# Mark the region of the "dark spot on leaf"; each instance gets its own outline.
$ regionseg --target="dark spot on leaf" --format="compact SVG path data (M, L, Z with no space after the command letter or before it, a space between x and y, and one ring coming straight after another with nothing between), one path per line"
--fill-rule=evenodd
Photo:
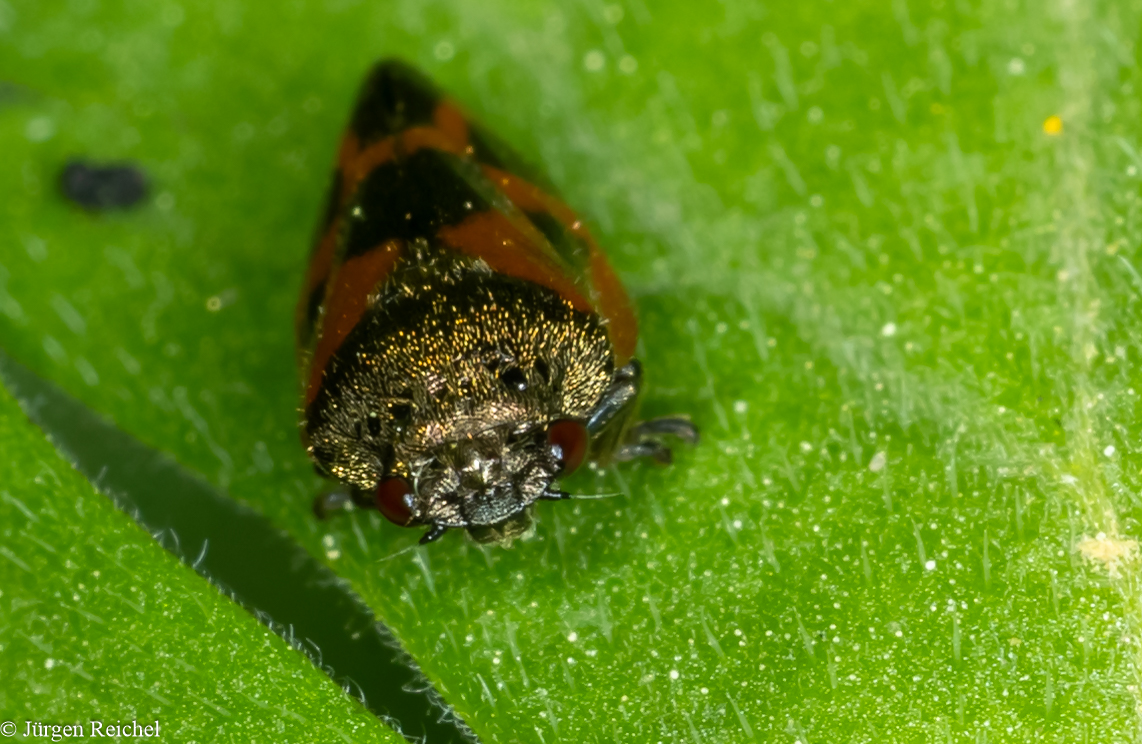
M129 163L94 164L79 160L73 160L66 164L60 176L60 185L63 195L69 200L87 209L95 211L129 208L139 203L146 197L148 190L147 178L141 169Z

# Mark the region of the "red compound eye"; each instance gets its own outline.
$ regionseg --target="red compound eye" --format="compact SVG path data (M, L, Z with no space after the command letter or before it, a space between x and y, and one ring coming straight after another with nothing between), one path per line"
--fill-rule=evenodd
M560 464L560 475L569 475L580 467L587 455L589 436L586 428L583 423L572 420L561 420L552 424L547 435L549 445Z
M375 498L378 509L385 518L400 526L408 526L412 520L413 512L413 491L409 483L404 478L396 477L391 477L383 480L377 488Z

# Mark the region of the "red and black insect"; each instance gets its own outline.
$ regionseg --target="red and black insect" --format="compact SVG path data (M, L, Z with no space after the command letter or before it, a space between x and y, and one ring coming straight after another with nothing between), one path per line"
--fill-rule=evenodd
M315 506L320 514L350 498L400 525L428 527L421 543L433 542L451 528L466 528L477 542L503 541L522 534L531 526L531 507L536 501L569 498L553 484L586 461L610 462L646 456L668 464L671 452L658 438L670 434L695 443L698 432L685 416L633 423L641 382L641 366L634 357L638 326L627 294L581 220L553 194L548 185L415 70L397 61L384 61L367 78L339 152L329 200L298 307L297 329L304 400L302 438L318 470L348 486L348 494L322 497Z

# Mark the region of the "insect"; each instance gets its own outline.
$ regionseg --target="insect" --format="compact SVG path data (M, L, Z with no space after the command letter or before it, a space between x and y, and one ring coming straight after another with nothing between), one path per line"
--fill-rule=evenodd
M327 206L298 304L296 324L304 401L301 426L303 441L318 472L341 482L347 488L318 498L315 508L319 516L350 503L375 508L397 525L427 527L420 543L433 542L450 529L463 528L478 542L505 542L529 532L535 501L571 498L554 484L589 460L603 464L646 457L665 464L672 460L663 435L697 442L697 428L683 416L634 423L643 372L634 356L638 324L626 292L582 221L553 194L548 184L415 69L392 60L379 63L367 78L341 144Z

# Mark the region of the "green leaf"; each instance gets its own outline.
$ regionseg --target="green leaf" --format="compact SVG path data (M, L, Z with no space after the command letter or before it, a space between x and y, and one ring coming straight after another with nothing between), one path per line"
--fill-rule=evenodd
M0 169L0 343L146 442L168 451L274 521L350 581L477 733L489 741L955 741L1130 740L1139 736L1138 383L1139 83L1134 52L1142 11L1136 3L807 2L789 5L725 4L355 3L132 3L103 8L22 3L0 16L0 69L19 72L0 112L0 136L10 168ZM704 429L704 442L665 471L637 465L574 481L573 490L619 497L542 507L537 537L508 550L476 548L458 535L382 562L417 539L368 513L320 524L309 516L316 483L296 442L291 312L339 132L362 74L373 59L395 53L419 62L483 119L543 166L595 228L639 303L648 414L690 412ZM92 217L64 204L52 185L65 157L136 159L154 177L155 200L135 213Z
M394 742L403 740L348 696L305 657L173 557L64 462L6 392L0 391L0 564L0 707L0 718L16 725L16 733L40 736L30 724L81 725L85 736L93 736L93 721L102 735L119 726L152 727L146 734L172 740L259 739L271 731L280 741L328 740Z

